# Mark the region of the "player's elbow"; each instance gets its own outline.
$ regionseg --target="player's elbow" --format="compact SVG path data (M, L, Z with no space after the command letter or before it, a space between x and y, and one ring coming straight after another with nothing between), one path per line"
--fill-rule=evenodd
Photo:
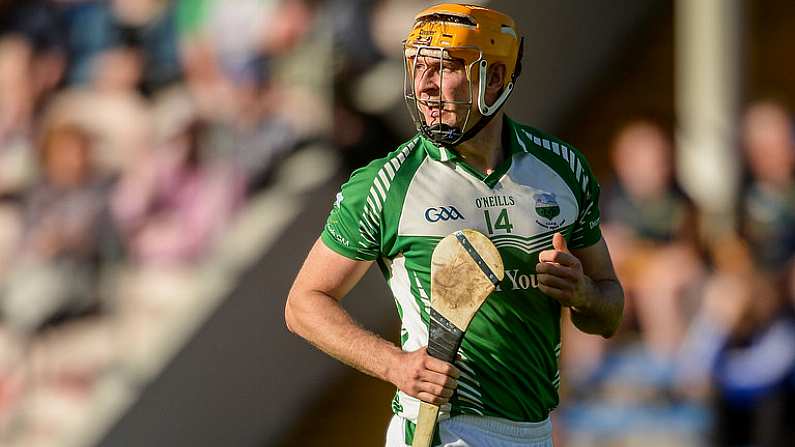
M618 290L615 297L615 303L612 311L609 316L608 322L604 325L602 333L600 335L605 338L610 338L616 334L623 320L624 301L623 290L618 282Z
M617 333L619 325L619 322L615 322L610 324L602 329L599 334L600 335L604 338L607 339L612 337Z
M284 313L285 324L288 330L289 331L293 333L295 332L293 328L291 318L292 318L289 300L288 300L285 306Z
M288 330L292 333L296 334L296 315L295 315L293 294L291 292L286 302L284 312L285 324Z
M623 309L618 309L606 316L598 326L598 328L595 333L606 339L613 337L618 331L623 318Z

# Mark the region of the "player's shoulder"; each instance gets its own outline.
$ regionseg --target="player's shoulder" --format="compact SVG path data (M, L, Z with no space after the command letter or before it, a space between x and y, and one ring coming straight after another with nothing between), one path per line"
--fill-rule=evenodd
M587 160L583 152L572 144L558 137L526 124L521 123L508 118L508 121L515 131L520 143L537 151L542 152L550 152L553 154L561 156L573 153L585 163ZM530 153L530 150L525 151Z
M373 160L367 164L354 170L351 176L351 180L356 179L373 181L377 178L385 176L391 179L399 174L403 166L408 162L420 155L422 151L417 151L421 144L420 136L414 136L384 156Z
M539 160L548 166L569 183L573 190L579 190L586 195L590 195L591 189L599 187L585 155L577 148L568 142L530 126L509 120L509 124L515 132L518 145L522 152Z
M373 160L367 164L354 170L347 182L341 187L348 196L357 195L364 197L372 195L374 201L379 202L385 201L393 183L400 177L408 176L414 171L405 167L418 164L425 152L417 149L422 145L419 137L415 136L384 156Z

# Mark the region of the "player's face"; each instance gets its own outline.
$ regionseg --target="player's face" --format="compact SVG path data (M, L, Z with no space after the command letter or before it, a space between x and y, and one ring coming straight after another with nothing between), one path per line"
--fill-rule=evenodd
M469 98L469 84L466 74L466 68L464 62L459 59L445 59L441 61L439 57L425 56L420 56L415 59L414 74L414 86L418 101L417 102L419 110L428 126L443 124L454 127L461 127L471 105L451 102L452 101L467 102Z

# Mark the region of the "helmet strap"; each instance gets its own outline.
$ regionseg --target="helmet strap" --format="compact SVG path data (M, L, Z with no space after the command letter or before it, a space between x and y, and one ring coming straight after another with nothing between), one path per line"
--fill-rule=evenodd
M486 105L485 100L485 96L488 79L488 63L485 59L479 62L479 74L478 103L478 108L481 114L485 117L493 114L500 109L505 102L512 91L514 86L513 81L509 82L505 87L500 95L491 106Z
M429 137L433 135L440 136L442 137L432 138L433 142L439 139L443 141L457 141L461 135L461 131L457 128L442 123L437 125L429 126L426 124L422 123L419 128L423 134Z
M495 113L482 117L473 127L463 134L463 135L453 146L458 145L472 138L485 127L491 120L495 115L497 109L495 109Z
M457 141L452 146L460 144L472 138L485 127L502 107L512 91L516 81L521 72L522 67L521 62L523 54L523 48L524 38L522 37L520 41L515 69L511 76L511 80L497 99L494 104L490 106L486 106L484 97L485 93L487 70L487 61L484 60L479 63L480 77L479 82L478 105L482 118Z

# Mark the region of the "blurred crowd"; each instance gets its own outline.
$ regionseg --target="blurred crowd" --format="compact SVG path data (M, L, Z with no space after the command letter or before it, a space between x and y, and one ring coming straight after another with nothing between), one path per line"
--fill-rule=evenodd
M738 136L745 172L734 215L723 218L735 221L735 231L722 231L727 225L706 221L675 180L674 140L664 126L652 119L638 119L626 124L615 136L610 154L616 180L603 186L602 210L604 234L626 294L625 321L616 340L585 336L569 327L564 339L563 359L570 395L563 411L564 429L569 427L571 445L610 445L634 438L641 445L785 446L795 441L795 130L790 112L774 100L751 103L745 111Z
M99 380L123 362L122 355L150 342L151 326L185 290L178 286L193 283L196 269L212 254L214 244L253 196L267 190L276 166L290 153L327 138L330 119L324 69L326 49L318 2L307 0L107 0L0 0L0 445L52 445L63 427L79 418ZM301 70L310 59L318 70Z

